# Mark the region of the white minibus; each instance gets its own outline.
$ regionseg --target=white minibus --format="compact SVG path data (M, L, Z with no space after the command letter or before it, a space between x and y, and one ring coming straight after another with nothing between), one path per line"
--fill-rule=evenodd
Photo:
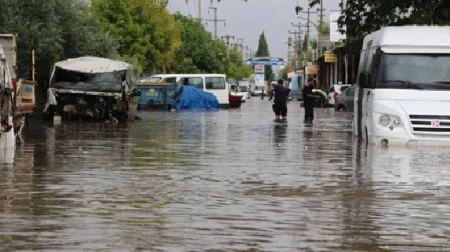
M218 100L221 107L224 108L229 108L229 90L227 86L225 74L159 74L155 75L152 75L144 81L159 82L166 82L171 83L175 82L179 85L183 85L184 79L188 78L189 84L197 87L207 92L214 94Z
M396 27L385 27L364 37L359 64L355 95L353 128L354 134L366 140L368 144L385 145L401 145L405 146L421 144L450 144L450 26L398 26Z

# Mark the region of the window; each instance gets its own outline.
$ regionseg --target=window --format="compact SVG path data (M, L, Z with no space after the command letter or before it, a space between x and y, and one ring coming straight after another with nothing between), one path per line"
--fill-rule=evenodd
M168 83L172 85L176 85L176 78L174 77L170 77L166 78L162 81Z
M126 71L113 72L97 73L83 73L67 70L60 68L56 68L53 81L52 87L56 88L69 89L81 91L113 92L120 92L122 88L122 80L125 80Z
M205 79L205 83L206 89L226 89L226 86L225 81L223 77L206 77Z
M160 81L162 78L160 77L151 77L137 81L140 82L155 82L155 83Z
M346 92L346 96L352 97L352 95L353 97L355 93L355 89L352 87L351 87L347 89Z
M200 89L203 89L203 81L201 77L184 77L180 79L180 81L182 85L184 84L186 79L188 80L188 84L196 87Z
M341 86L340 88L341 92L340 90L341 93L345 91L349 86Z
M444 55L408 54L383 54L381 59L380 72L380 78L381 86L394 86L400 88L438 89L450 89L450 55Z

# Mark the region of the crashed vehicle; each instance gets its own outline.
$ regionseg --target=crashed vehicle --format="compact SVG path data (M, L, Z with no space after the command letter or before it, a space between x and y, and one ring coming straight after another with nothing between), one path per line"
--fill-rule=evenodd
M139 90L134 87L135 81L135 75L133 66L125 62L96 57L81 57L66 60L55 63L51 71L51 75L49 85L47 91L47 103L43 110L50 119L59 116L64 119L105 120L123 121L135 119L138 101L140 94Z

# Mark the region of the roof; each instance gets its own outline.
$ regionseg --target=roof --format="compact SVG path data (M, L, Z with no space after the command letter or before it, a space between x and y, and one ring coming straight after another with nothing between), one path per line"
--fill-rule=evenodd
M410 25L408 26L392 26L384 27L379 30L368 35L364 39L364 49L367 45L367 41L373 40L372 46L398 46L421 47L450 47L450 26L420 26Z
M78 72L92 73L115 72L132 68L132 65L122 61L118 61L105 58L86 56L85 57L73 58L67 59L63 61L56 62L55 66L66 70Z

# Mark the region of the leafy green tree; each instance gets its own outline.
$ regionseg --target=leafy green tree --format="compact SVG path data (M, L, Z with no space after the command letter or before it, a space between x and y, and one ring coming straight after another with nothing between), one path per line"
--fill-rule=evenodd
M208 31L197 21L191 17L184 16L179 13L175 13L174 18L181 28L181 40L183 42L176 52L176 56L171 71L181 73L225 73L226 50L226 46L223 41L213 39Z
M36 78L39 83L43 84L48 82L50 70L51 66L56 62L71 57L77 57L87 55L110 57L117 55L115 50L118 46L115 40L110 37L106 34L101 34L99 26L94 17L89 17L88 6L83 2L76 0L37 0L33 1L17 0L0 0L1 11L0 12L0 33L13 33L18 35L17 41L18 51L17 58L19 78L31 79L31 51L35 49L36 62L35 66L36 72ZM45 85L39 85L40 91L44 91Z
M229 71L227 74L228 77L238 80L249 77L253 74L253 69L251 66L244 64L243 58L241 52L235 48L231 48L229 53L230 61L230 66Z
M446 25L450 24L450 2L439 0L345 0L345 6L342 17L338 21L342 31L346 33L348 39L353 44L352 49L355 51L359 51L363 37L369 33L379 29L383 26L416 24L421 25ZM312 7L320 3L321 0L309 0L309 6ZM343 28L345 24L346 29Z
M263 31L260 36L257 50L255 54L256 57L270 57L270 54L267 42L265 36L264 31ZM271 66L266 66L265 69L265 80L269 83L271 83L275 78Z
M164 6L165 5L153 0L127 0L126 3L121 0L92 0L92 13L99 17L103 31L119 41L120 45L118 51L123 59L135 64L138 72L146 72L165 71L173 62L177 48L181 45L179 28L173 17Z

